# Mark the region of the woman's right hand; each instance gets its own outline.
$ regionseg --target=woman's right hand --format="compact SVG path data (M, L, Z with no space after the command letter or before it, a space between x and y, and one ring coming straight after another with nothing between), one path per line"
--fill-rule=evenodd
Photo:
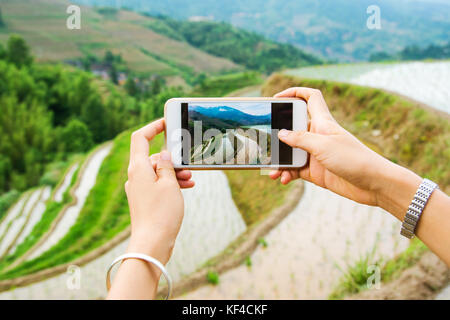
M422 181L421 177L409 170L393 163L374 152L359 141L355 137L340 126L333 118L320 91L312 88L289 88L274 97L295 97L304 99L307 103L308 110L310 117L310 127L308 132L295 132L283 130L279 132L279 139L292 147L304 149L310 154L309 163L305 167L294 170L280 170L271 172L270 176L274 179L281 177L281 182L285 184L299 177L357 202L381 207L402 221L414 195ZM434 190L425 207L415 233L431 250L450 266L450 214L450 197L440 190Z
M291 170L279 170L270 172L270 178L275 179L281 177L281 183L286 184L294 179L301 178L345 197L364 204L383 206L380 202L385 199L385 194L394 186L389 179L393 178L397 175L401 175L398 179L403 179L405 174L419 186L421 178L408 170L396 165L378 154L367 147L351 134L340 126L332 116L320 91L315 89L300 87L288 89L275 95L275 97L294 97L304 99L307 103L310 120L309 131L298 131L280 130L279 139L290 146L306 150L310 155L309 163L303 168ZM413 190L410 200L415 190Z

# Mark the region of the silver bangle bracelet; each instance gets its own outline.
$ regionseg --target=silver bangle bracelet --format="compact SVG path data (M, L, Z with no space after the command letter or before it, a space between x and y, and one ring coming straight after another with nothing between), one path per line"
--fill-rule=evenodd
M414 237L415 233L419 220L426 205L431 195L436 188L438 188L438 185L430 180L424 179L417 190L412 201L407 210L402 226L400 234L410 239Z
M159 269L160 269L165 278L167 282L168 290L167 296L165 298L167 301L170 297L172 289L172 280L167 270L161 262L150 256L144 254L138 253L127 253L118 257L112 262L107 271L106 278L106 286L108 291L110 290L111 286L110 274L112 269L117 263L121 262L126 259L131 259L129 258L143 260L150 263L154 265Z

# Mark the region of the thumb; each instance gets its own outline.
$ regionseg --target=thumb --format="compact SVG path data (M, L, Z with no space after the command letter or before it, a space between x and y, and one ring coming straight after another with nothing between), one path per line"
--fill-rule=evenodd
M283 129L278 132L279 139L290 146L295 148L299 148L304 150L311 154L316 154L322 150L325 146L326 141L324 136L320 134L303 131L294 131Z
M176 177L172 162L171 161L171 157L169 152L165 150L160 153L159 159L157 160L156 171L159 180L160 179L172 179L176 181Z

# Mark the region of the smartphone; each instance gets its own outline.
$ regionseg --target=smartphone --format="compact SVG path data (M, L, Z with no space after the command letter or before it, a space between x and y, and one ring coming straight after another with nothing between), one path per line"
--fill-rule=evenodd
M306 103L299 99L255 98L174 98L167 101L164 108L166 129L166 146L172 157L174 168L204 169L248 169L271 168L296 168L304 166L307 161L307 153L303 150L296 148L292 148L278 139L278 131L282 129L297 130L307 130L307 110Z

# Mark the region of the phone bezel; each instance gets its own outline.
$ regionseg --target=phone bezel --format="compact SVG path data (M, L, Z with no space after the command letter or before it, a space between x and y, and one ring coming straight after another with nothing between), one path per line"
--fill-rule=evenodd
M222 98L173 98L168 100L164 107L164 115L166 128L165 133L165 138L167 150L171 153L174 167L179 169L183 168L193 170L212 170L243 169L247 170L256 169L275 169L279 168L283 169L304 167L308 159L308 155L306 151L297 148L293 149L293 161L292 165L210 165L183 165L181 159L181 135L176 135L174 139L167 139L167 137L172 135L175 130L181 129L181 103L203 102L258 102L262 101L267 102L293 102L293 130L307 130L308 117L307 114L307 107L305 101L301 99L291 98L273 98L257 97L253 98L247 97L226 97Z

